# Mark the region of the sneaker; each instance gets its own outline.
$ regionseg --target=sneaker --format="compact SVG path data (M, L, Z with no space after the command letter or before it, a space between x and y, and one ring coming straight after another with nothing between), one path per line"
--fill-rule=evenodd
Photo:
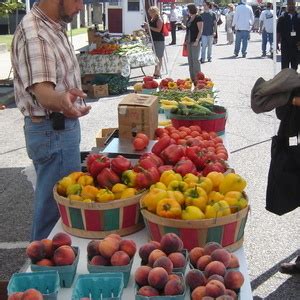
M200 63L204 64L202 63L206 62L202 59L200 59Z
M266 53L265 52L260 56L262 57L266 57Z
M246 53L243 53L242 56L244 59L246 57Z
M209 57L208 62L211 62L213 60L210 58Z
M234 56L237 57L238 57L238 53L234 53Z
M298 256L295 261L296 262L290 263L282 263L280 267L280 272L286 274L300 274L300 256Z

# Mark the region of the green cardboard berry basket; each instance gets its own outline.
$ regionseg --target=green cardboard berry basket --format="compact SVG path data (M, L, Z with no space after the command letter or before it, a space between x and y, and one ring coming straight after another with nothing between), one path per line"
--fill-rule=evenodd
M27 290L33 288L39 291L43 294L43 299L48 300L56 300L59 289L60 288L59 283L59 276L57 271L52 270L50 271L46 271L30 273L17 273L13 274L10 280L7 288L8 292L8 296L16 292L22 292Z
M87 260L87 268L90 273L112 273L119 272L123 274L124 280L124 287L126 288L129 280L133 262L134 257L133 259L132 257L129 264L124 266L105 266L91 265L89 262L89 260Z
M73 247L74 250L76 254L76 257L72 265L60 266L40 266L35 264L31 264L31 269L33 272L37 272L49 270L53 270L58 272L60 281L60 286L64 288L68 288L71 287L76 273L78 264L80 251L78 247Z
M188 264L189 260L188 255L188 251L187 249L183 249L181 252L185 257L185 266L180 268L173 268L173 272L176 273L180 273L185 274L186 268Z
M121 299L122 294L124 286L123 274L119 272L114 273L100 273L79 275L75 283L72 295L72 300L79 300L85 297L92 300L96 300L100 299L104 300L109 299L113 300L117 300Z

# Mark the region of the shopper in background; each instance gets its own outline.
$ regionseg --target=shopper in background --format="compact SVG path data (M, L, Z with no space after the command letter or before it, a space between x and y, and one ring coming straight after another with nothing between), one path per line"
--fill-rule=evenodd
M172 4L171 5L171 9L169 17L171 28L171 37L172 39L170 44L168 45L175 45L176 43L176 24L178 21L178 14L177 9L174 3Z
M229 45L234 43L234 35L232 27L233 20L235 7L232 3L229 3L228 6L228 11L226 15L225 16L226 23L227 41Z
M187 45L188 55L188 60L190 76L195 85L196 81L196 77L197 73L201 70L200 67L199 54L200 56L200 41L202 33L203 27L203 21L201 16L197 14L197 7L193 4L188 4L188 9L189 15L186 26L186 32L184 44Z
M260 6L259 6L255 9L254 14L254 21L252 29L253 32L259 32L260 18L260 17L262 10Z
M204 11L201 15L203 23L203 28L201 40L201 63L205 63L206 53L207 51L207 58L208 62L211 62L212 58L212 48L214 36L214 32L216 31L217 24L216 19L216 15L211 9L211 3L209 2L204 2L203 5Z
M212 2L211 3L211 8L214 13L215 13L216 21L217 26L215 28L213 42L213 44L217 44L218 40L218 26L219 26L223 23L221 17L221 13L219 7L216 3Z
M262 57L266 57L266 50L267 42L269 42L270 46L270 53L272 58L273 56L273 21L274 13L272 9L272 3L268 2L266 6L266 9L261 13L259 21L259 29L260 27L259 33L262 34Z
M184 6L182 10L182 18L183 16L182 22L184 26L186 26L186 22L188 17L188 11L187 6Z
M297 71L298 65L299 53L299 49L298 49L300 41L300 15L296 12L295 5L295 0L287 0L287 11L283 15L279 17L277 25L277 49L281 51L281 67L282 69L291 67Z
M15 103L24 116L24 131L28 156L32 159L35 169L37 178L35 192L34 213L31 240L40 240L47 237L58 220L59 214L56 203L53 197L53 187L58 180L72 172L81 170L80 147L80 126L78 118L87 114L91 106L86 106L78 99L86 96L81 89L81 82L80 71L76 56L66 34L66 23L70 23L73 19L83 8L83 1L73 0L65 1L41 0L34 4L30 12L24 16L17 28L14 35L11 55L14 74Z
M163 25L163 21L160 15L158 7L154 6L151 6L148 10L149 15L150 17L149 24L145 23L145 29L149 31L151 34L153 42L155 52L158 59L158 63L155 67L153 77L157 79L157 78L161 78L162 59L164 54L165 46L165 38L162 32Z
M242 45L242 49L241 49L243 58L244 57L246 57L247 51L248 41L251 28L252 24L253 26L254 16L253 11L251 7L243 2L246 0L241 0L241 1L236 8L232 24L236 33L236 38L235 42L234 55L237 57L240 51L241 43Z

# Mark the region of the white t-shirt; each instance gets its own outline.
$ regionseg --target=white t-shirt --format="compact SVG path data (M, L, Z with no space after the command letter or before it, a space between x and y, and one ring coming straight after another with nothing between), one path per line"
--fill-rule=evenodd
M266 30L267 33L273 33L273 10L265 9L267 10L262 11L261 15L259 20L263 22L263 26L262 28Z

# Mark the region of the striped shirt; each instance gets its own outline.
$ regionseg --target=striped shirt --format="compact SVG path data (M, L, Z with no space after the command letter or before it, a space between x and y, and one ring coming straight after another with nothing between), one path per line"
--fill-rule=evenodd
M78 63L73 47L69 41L65 31L66 25L64 22L58 23L53 21L43 13L35 3L31 11L23 17L15 32L12 44L12 48L11 57L14 74L14 87L16 104L24 116L43 116L50 113L40 105L30 91L30 87L34 84L44 82L50 82L54 84L56 92L64 92L72 88L77 88L81 89L80 71Z

